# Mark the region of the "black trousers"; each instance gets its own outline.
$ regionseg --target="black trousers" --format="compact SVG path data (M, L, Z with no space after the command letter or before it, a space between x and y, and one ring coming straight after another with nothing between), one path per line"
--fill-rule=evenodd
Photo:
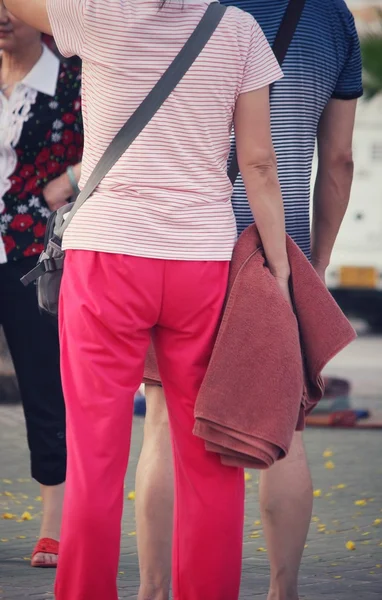
M24 287L20 282L20 278L36 265L36 258L33 257L0 265L0 323L3 327L14 364L24 409L30 453L32 478L45 485L56 485L65 482L66 466L65 415L65 409L60 377L58 332L56 323L39 313L35 285Z

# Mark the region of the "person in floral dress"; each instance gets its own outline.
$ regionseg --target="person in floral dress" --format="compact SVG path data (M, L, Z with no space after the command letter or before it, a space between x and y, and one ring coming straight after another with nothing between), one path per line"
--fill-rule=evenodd
M65 413L59 370L59 346L56 328L47 318L40 315L37 302L36 291L32 286L24 288L19 279L34 266L43 246L47 220L51 212L66 203L75 192L80 173L83 141L80 92L81 86L80 65L77 60L62 62L41 40L40 33L13 17L0 1L0 311L0 318L14 363L25 414L31 461L32 477L40 483L43 502L43 516L39 541L32 555L32 566L56 566L66 468Z

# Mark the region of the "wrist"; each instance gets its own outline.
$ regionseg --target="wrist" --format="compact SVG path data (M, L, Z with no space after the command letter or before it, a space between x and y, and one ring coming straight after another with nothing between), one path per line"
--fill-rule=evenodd
M287 280L290 278L290 274L291 274L289 265L286 265L288 266L270 268L270 270L273 276L277 279Z
M328 268L330 261L328 258L318 257L313 255L311 260L312 266L316 269L322 270L326 270Z
M69 182L70 190L70 194L68 195L77 196L80 192L76 176L74 172L73 166L69 166L66 171L66 175Z

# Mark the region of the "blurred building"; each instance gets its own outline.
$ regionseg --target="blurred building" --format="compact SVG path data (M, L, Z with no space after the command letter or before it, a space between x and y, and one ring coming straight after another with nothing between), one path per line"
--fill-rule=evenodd
M368 319L371 324L382 327L382 93L371 101L360 100L357 115L354 136L354 152L355 170L350 205L336 243L331 266L328 275L328 284L343 307L348 310ZM346 0L355 17L358 30L361 38L373 31L380 31L382 36L382 21L380 11L382 11L382 0L375 1L365 0Z

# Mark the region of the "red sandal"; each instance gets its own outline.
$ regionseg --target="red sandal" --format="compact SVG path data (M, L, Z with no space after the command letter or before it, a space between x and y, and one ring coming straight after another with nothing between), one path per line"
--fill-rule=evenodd
M39 553L52 554L58 556L59 550L59 542L53 539L49 538L41 538L37 543L33 551L31 559L33 560L34 556ZM35 568L57 568L57 563L47 563L40 561L42 562L31 562L31 566Z

